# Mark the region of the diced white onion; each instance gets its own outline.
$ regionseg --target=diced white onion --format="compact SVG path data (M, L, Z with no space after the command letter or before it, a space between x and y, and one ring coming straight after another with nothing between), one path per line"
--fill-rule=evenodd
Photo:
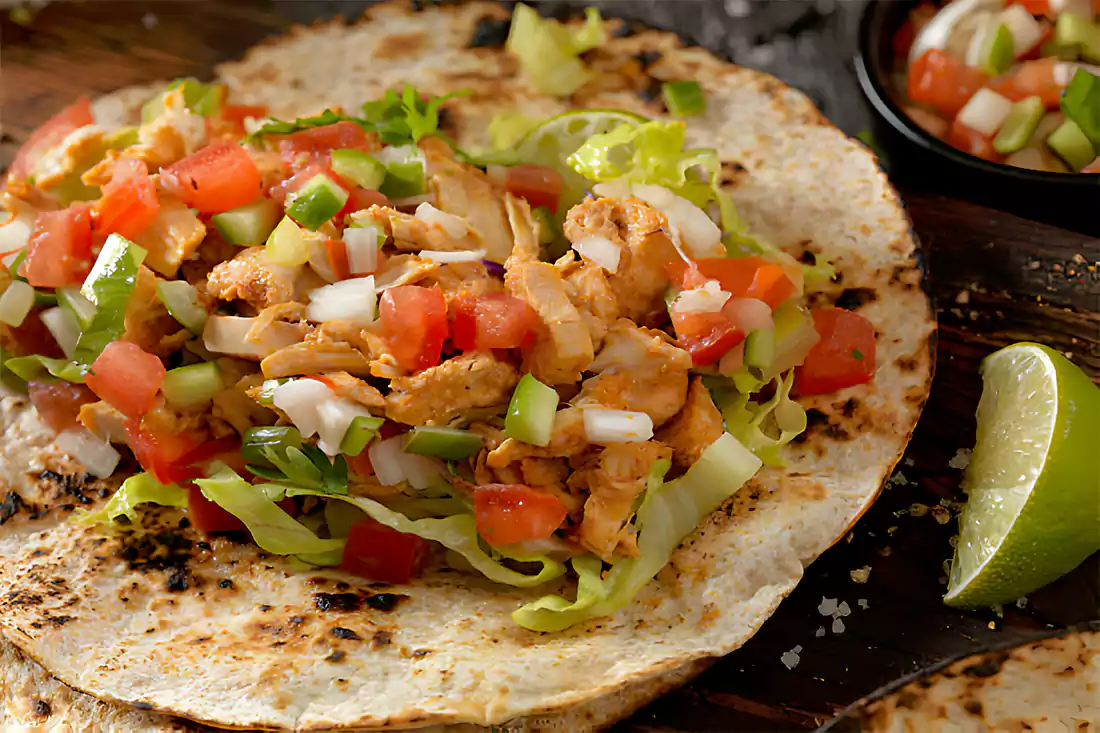
M709 280L701 287L683 291L676 297L671 306L671 310L678 313L698 313L721 312L723 307L730 298L731 294L721 289L720 284L714 280Z
M982 65L982 52L987 38L997 30L1001 24L1000 18L995 13L984 13L982 18L971 38L966 50L964 62L967 66L978 67Z
M952 37L958 38L960 29L965 33L967 22L972 20L975 14L979 12L998 9L1004 6L1004 0L955 0L938 12L934 16L918 33L910 50L908 59L910 64L914 64L929 49L947 50Z
M957 115L957 119L959 123L985 136L993 136L1001 128L1011 109L1012 101L988 88L980 88L971 98Z
M266 117L266 118L247 117L241 122L247 134L253 134L269 123L278 122L274 118Z
M401 146L386 146L381 150L371 154L379 162L388 167L389 165L399 163L407 163L415 161L424 162L425 157L422 151L414 145L405 145Z
M406 480L406 475L401 460L404 455L403 446L404 439L401 435L381 441L375 440L368 447L368 453L372 467L379 482L385 486L395 486Z
M69 311L60 307L55 307L44 311L39 315L42 321L60 347L67 358L71 358L81 334L81 329L74 315Z
M0 322L15 327L20 326L33 306L35 299L35 293L33 287L23 281L13 280L0 296Z
M445 251L424 250L418 253L418 257L427 260L437 262L444 264L474 262L479 262L486 257L486 250L480 248L479 250Z
M436 195L430 192L423 194L417 195L399 199L394 199L390 201L391 207L404 209L414 207L425 203L434 204L436 200Z
M307 319L314 322L345 321L360 325L367 325L375 320L377 300L373 275L363 278L356 278L340 281L314 290L309 293L309 303L306 310Z
M406 479L413 489L422 490L432 487L438 483L445 470L444 464L437 458L402 452L399 456L399 460Z
M704 211L685 199L660 186L633 184L633 195L661 211L666 217L674 235L679 238L691 254L696 258L720 256L726 253L721 243L721 230Z
M620 442L643 442L653 437L653 422L647 413L597 408L584 408L583 413L583 420L587 439L590 443L601 444Z
M4 265L9 266L28 243L34 225L34 217L27 214L22 214L18 216L9 216L0 227L0 254Z
M1093 14L1092 5L1090 0L1048 0L1049 16L1056 18L1067 12L1071 12L1076 14L1083 18L1087 19Z
M742 367L744 363L745 347L745 342L742 341L723 355L719 361L717 367L720 374L729 376L739 371Z
M380 243L384 240L384 234L380 226L376 224L368 224L363 226L351 227L344 230L343 239L346 247L349 270L352 275L368 274L376 272L379 264Z
M105 478L111 475L119 462L120 456L108 441L100 439L84 428L77 428L64 431L56 437L55 443L63 451L82 464L87 472L98 478Z
M469 233L469 226L465 219L455 215L440 210L430 203L424 202L419 205L415 212L415 217L425 222L439 225L453 239L461 239Z
M493 182L503 186L507 181L508 175L508 169L506 166L498 165L488 165L486 168L487 177Z
M999 21L1007 26L1013 37L1014 49L1014 56L1019 59L1041 41L1044 33L1042 24L1034 18L1024 6L1014 3L999 14Z
M203 333L203 345L211 352L245 358L262 359L280 349L303 340L299 328L291 324L278 321L272 322L262 329L258 340L247 340L246 337L259 319L233 316L210 316L206 322Z
M621 248L609 239L599 235L589 235L572 245L573 249L577 251L581 256L595 263L610 273L616 273L621 255Z
M596 184L592 189L594 193L601 197L614 198L629 198L632 194L632 188L630 183L618 179L610 181Z
M284 412L298 429L303 437L316 435L321 427L321 418L318 407L323 403L336 397L332 390L320 381L312 379L295 379L277 386L272 392L272 404Z
M749 333L755 330L775 328L770 306L765 302L752 298L731 298L722 309L723 314L744 333Z
M335 282L339 279L336 275L329 257L328 251L323 241L317 239L309 241L310 250L308 263L313 272L327 283L331 283Z
M1072 62L1058 62L1054 64L1053 73L1054 80L1057 85L1064 88L1069 84L1078 69L1082 69L1091 74L1100 77L1100 66L1088 64Z
M339 455L342 442L353 420L357 417L370 417L371 413L364 407L348 400L337 397L330 391L328 398L321 401L317 404L318 427L317 432L319 438L318 447L329 456Z

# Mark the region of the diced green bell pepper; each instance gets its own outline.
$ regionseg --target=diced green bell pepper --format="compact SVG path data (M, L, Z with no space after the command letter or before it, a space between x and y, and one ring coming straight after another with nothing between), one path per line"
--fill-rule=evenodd
M376 417L358 416L353 419L341 441L340 451L343 455L358 456L376 436L378 431L385 421L383 418Z
M505 434L514 439L537 446L544 447L549 444L552 434L559 398L557 391L540 382L530 374L525 374L520 380L513 394L505 420Z
M469 431L452 428L424 426L426 427L415 427L406 437L404 443L404 452L452 460L462 460L478 452L484 445L484 437Z

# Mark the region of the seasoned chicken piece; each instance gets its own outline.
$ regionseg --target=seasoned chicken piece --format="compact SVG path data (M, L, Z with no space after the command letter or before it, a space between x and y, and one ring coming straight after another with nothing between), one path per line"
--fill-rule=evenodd
M99 438L115 443L126 443L128 438L124 425L127 419L120 411L103 401L81 405L79 410L78 419L82 425Z
M329 332L319 328L307 335L304 341L284 347L264 358L261 363L261 368L265 377L269 379L300 375L309 375L343 371L356 376L366 376L370 374L370 366L363 353L346 341L334 339Z
M386 257L375 276L375 286L380 291L389 287L417 283L438 269L441 264L420 258L415 255L397 255Z
M476 296L492 293L503 293L504 286L500 279L491 275L485 265L479 262L468 262L464 263L453 263L442 266L427 277L421 284L427 286L438 285L449 303L456 298L466 296Z
M106 151L105 130L97 125L86 125L75 130L48 151L34 164L33 173L35 186L44 191L49 191L69 178L86 170L102 158Z
M470 352L413 375L393 379L390 384L392 391L386 398L386 414L388 418L410 425L445 424L467 410L506 404L520 376L512 365L502 362L483 352Z
M565 461L548 458L528 458L520 460L520 467L525 484L538 487L560 486L564 485L569 475L569 466Z
M571 302L579 311L588 329L595 348L599 349L608 330L620 316L617 299L609 284L603 268L586 260L579 261L569 252L555 264L565 281Z
M552 386L578 381L593 359L594 349L590 333L578 310L570 300L567 288L555 266L538 260L539 247L536 226L527 203L508 194L506 204L516 243L512 254L505 264L505 282L508 293L525 301L536 311L540 325L535 343L524 351L524 369L541 381Z
M178 350L191 336L168 312L157 291L157 279L150 269L140 265L132 294L128 301L124 321L125 330L122 338L136 344L146 351L164 357Z
M194 213L180 201L167 195L161 195L159 213L145 232L134 241L147 250L145 264L166 278L174 278L181 264L195 253L206 236L206 227Z
M621 319L609 330L603 350L590 367L597 375L584 381L579 395L571 401L577 407L591 406L644 412L650 416L655 426L660 426L679 412L686 400L688 383L688 371L692 364L690 354L667 341L667 336L659 331L639 327L629 320Z
M223 378L232 385L215 395L213 399L212 414L231 425L242 436L248 429L261 425L270 425L276 418L276 412L259 404L258 399L264 380L263 375L258 373L249 374L234 380L225 366L222 367ZM219 359L219 365L237 360Z
M392 241L393 246L400 250L417 252L423 250L448 251L477 250L483 248L481 237L467 225L460 227L461 231L453 232L439 223L425 221L414 216L388 207L382 207L375 205L363 212L359 212L357 220L370 220L382 227Z
M502 199L504 193L491 183L486 175L474 167L452 162L449 166L437 163L433 166L429 157L430 183L436 197L436 205L443 211L464 218L479 236L481 241L479 247L485 249L487 258L502 263L512 252L513 241ZM421 144L430 139L432 143L441 142L434 138L426 138Z
M502 468L526 458L567 458L579 455L585 451L589 444L585 433L582 409L567 408L557 412L549 444L545 447L536 446L510 438L506 439L495 449L490 452L487 462L492 469Z
M609 562L614 554L637 555L636 539L628 531L628 523L634 512L635 500L645 491L650 470L654 462L671 457L672 449L655 442L637 443L617 443L606 446L590 464L575 472L569 479L569 488L574 491L587 491L589 495L584 506L583 518L579 530L579 540L582 545Z
M484 440L485 446L488 450L493 450L503 443L506 439L504 431L498 428L483 422L474 422L468 425L467 429L471 432L481 436Z
M405 376L408 372L399 365L396 359L390 351L387 341L378 331L379 327L376 322L369 327L361 330L361 336L367 346L364 350L369 362L371 376L389 379Z
M666 231L668 224L666 217L651 206L635 199L598 198L585 201L571 209L564 224L565 237L573 244L591 236L603 237L620 246L621 254L616 272L608 275L608 282L616 297L621 315L644 324L654 323L665 311L663 295L668 283L665 263L678 259L679 255Z
M345 372L330 372L322 375L325 379L328 386L340 397L369 408L375 408L382 409L385 405L385 399L376 388L357 378Z
M264 258L264 247L250 247L243 250L232 259L213 267L206 284L206 291L211 297L228 301L240 299L259 310L273 305L293 301L295 294L295 283L299 268L290 268L273 264Z
M206 120L203 116L192 113L186 106L182 89L176 89L166 94L163 98L165 112L154 121L140 126L138 131L139 143L127 149L127 155L144 160L152 170L172 164L201 148L206 143Z
M655 439L673 448L673 464L679 468L686 470L697 461L705 449L724 434L724 424L722 416L714 404L707 388L703 385L702 378L697 376L692 379L688 392L687 400L680 412L656 433Z

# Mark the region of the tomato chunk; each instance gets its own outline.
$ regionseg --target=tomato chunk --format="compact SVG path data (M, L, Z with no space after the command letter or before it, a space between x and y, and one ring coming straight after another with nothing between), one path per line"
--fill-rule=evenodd
M133 241L146 231L158 214L160 207L156 191L156 185L150 177L145 162L129 158L123 158L114 163L111 170L111 179L102 187L102 196L95 206L95 232L103 239L114 232Z
M188 206L210 214L219 213L251 203L261 195L261 175L248 152L238 144L226 141L213 144L161 170L160 180L164 187L176 195Z
M447 306L443 295L438 287L429 288L415 285L402 285L385 290L380 301L380 318L382 330L399 365L410 372L417 372L438 364L444 342L448 335Z
M139 463L145 470L151 473L163 484L180 483L202 476L202 472L189 467L186 462L187 455L196 449L196 442L189 434L183 433L175 434L146 425L144 421L129 418L123 425L127 434L127 442Z
M995 162L1001 162L1005 156L997 152L993 146L993 137L984 135L966 126L956 118L953 122L948 135L947 142L954 147L962 151L983 159Z
M363 450L359 455L355 456L344 455L350 472L356 476L365 477L374 476L374 470L367 450Z
M345 570L370 580L396 584L406 583L421 571L428 554L428 542L418 536L399 532L368 517L352 526L343 553L341 567Z
M98 401L97 397L86 386L62 381L45 383L35 382L28 383L28 395L43 422L56 432L79 427L78 413L82 405Z
M1056 80L1055 71L1057 60L1053 58L1043 58L1023 62L1010 74L990 80L987 86L1015 102L1033 96L1039 96L1047 109L1055 109L1059 107L1063 87Z
M151 410L154 406L156 396L164 380L166 371L162 362L157 356L147 353L134 343L119 340L109 344L95 360L85 380L88 387L98 396L130 418L139 418Z
M39 158L48 151L62 142L69 134L82 127L95 122L89 97L82 97L74 103L49 119L30 136L17 152L10 168L11 177L16 180L26 179L31 173Z
M477 531L490 545L502 546L530 540L541 540L549 538L561 525L568 513L564 504L553 494L520 484L491 484L477 487L474 491L474 512Z
M304 130L282 138L279 142L279 151L285 163L295 171L320 161L328 159L331 151L341 149L372 150L376 147L363 129L358 124L348 121L342 121L331 125Z
M268 107L261 105L225 105L222 110L221 116L224 121L231 125L235 133L242 137L246 132L244 125L245 120L249 118L261 119L267 116L268 112Z
M38 311L32 310L26 317L21 325L17 327L7 327L7 332L15 346L15 352L19 355L35 354L55 358L62 358L64 354L51 333L40 319Z
M208 535L213 533L241 531L246 531L246 527L242 521L215 503L205 497L198 486L191 483L188 487L188 513L192 524L200 533Z
M694 261L694 267L680 259L667 263L666 269L671 279L686 289L700 286L708 279L718 280L723 290L735 297L746 297L765 301L773 310L797 292L797 288L780 266L762 257L750 256L737 258L704 258Z
M53 288L82 283L92 266L92 232L90 211L87 205L78 204L64 210L38 213L28 244L26 257L20 267L20 272L32 286Z
M875 372L876 356L876 340L874 328L870 321L857 313L837 308L823 308L812 311L815 327L822 339L809 352L803 365L798 368L796 386L799 394L806 395L829 393L847 387L865 383L871 380Z
M717 363L725 353L745 340L747 335L736 327L726 316L719 312L699 313L672 312L672 321L680 346L691 354L693 362L697 367Z
M449 316L450 336L454 347L462 351L472 351L477 349L477 300L474 296L463 294L451 300L449 307Z
M549 167L536 165L520 165L508 168L505 186L507 191L527 201L532 208L543 206L556 214L564 185L564 180L559 172Z
M350 192L348 199L345 205L338 214L338 216L343 216L375 206L390 206L389 198L377 191L360 187L353 187ZM340 181L339 177L332 173L333 180Z
M979 88L985 85L989 78L985 73L978 69L966 65L946 52L935 49L930 49L911 65L908 74L907 92L910 99L915 102L931 106L947 116L954 117Z

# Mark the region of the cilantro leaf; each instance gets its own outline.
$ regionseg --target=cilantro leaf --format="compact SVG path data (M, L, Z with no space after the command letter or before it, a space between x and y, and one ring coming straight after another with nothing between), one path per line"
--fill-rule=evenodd
M281 455L273 446L265 446L260 452L275 468L253 465L248 465L247 469L255 475L277 483L327 493L346 495L348 491L348 478L347 465L343 456L337 456L333 462L319 449L310 445L304 445L300 448L292 447L286 448L285 455Z
M346 115L340 114L330 109L327 109L318 116L302 118L298 118L292 122L290 121L272 120L266 123L261 128L245 137L245 142L252 143L267 135L287 135L314 128L327 126L344 121L353 122L361 126L365 130L370 131L374 128L365 120Z

